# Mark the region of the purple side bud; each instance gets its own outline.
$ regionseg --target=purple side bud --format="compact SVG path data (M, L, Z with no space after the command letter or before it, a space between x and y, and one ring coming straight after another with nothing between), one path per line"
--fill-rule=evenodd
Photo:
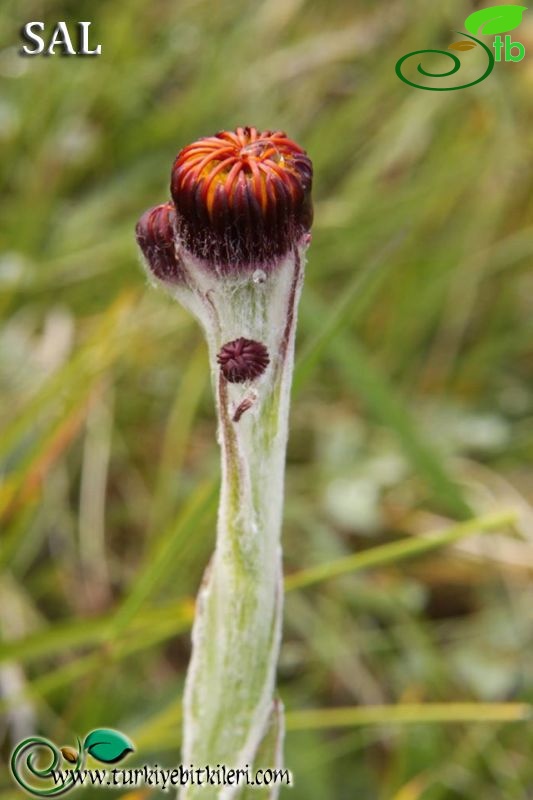
M182 277L180 263L176 256L175 243L175 233L176 213L172 204L167 203L150 209L143 214L136 226L136 239L151 271L158 279L168 282L179 282Z
M228 343L223 346L217 356L217 361L225 378L232 383L240 383L257 378L264 373L270 361L267 348L260 342L241 337Z

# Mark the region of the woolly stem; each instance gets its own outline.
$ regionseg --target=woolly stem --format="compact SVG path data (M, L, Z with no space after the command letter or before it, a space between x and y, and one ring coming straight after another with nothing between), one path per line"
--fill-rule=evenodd
M297 305L303 277L303 244L267 274L258 272L237 282L213 281L206 275L185 298L183 289L178 290L181 300L196 312L206 331L217 406L222 465L222 476L216 548L199 593L192 637L193 650L185 687L183 764L197 768L222 764L234 769L252 767L275 711L282 732L281 706L274 706L275 675L281 636L282 596L281 530L284 472ZM266 345L271 362L264 375L249 384L230 384L221 373L215 358L221 346L237 336L245 336ZM217 798L227 799L242 796L243 784L239 786L213 787L187 786L180 791L182 800ZM274 751L280 752L279 733ZM278 797L275 786L268 796ZM256 767L280 766L271 762Z

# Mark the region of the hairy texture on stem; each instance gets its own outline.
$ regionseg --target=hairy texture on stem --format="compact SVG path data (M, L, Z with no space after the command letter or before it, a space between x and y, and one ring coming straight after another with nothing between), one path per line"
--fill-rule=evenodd
M197 613L193 631L193 652L186 684L184 707L184 763L226 763L238 768L252 764L269 726L281 632L282 578L280 540L284 468L297 305L303 278L302 253L307 241L303 241L263 283L255 283L251 277L207 288L210 279L206 278L202 319L206 330L219 419L219 439L222 451L222 481L216 549L198 598ZM253 383L253 395L239 384L229 382L220 368L218 358L225 331L245 330L248 339L264 342L271 356L270 368ZM239 796L237 788L212 789L188 786L182 793L182 798L230 798ZM258 765L269 768L272 763Z
M297 309L303 278L304 253L309 246L311 164L304 151L282 133L240 128L200 140L181 151L175 162L171 177L172 202L146 212L137 228L137 237L152 280L166 289L196 316L205 331L218 417L218 435L222 459L222 479L215 551L200 588L192 637L193 649L185 687L182 763L198 766L224 764L237 769L279 767L282 762L283 708L274 698L275 676L281 636L282 592L281 534L284 470ZM249 798L242 786L186 786L181 790L181 800ZM279 785L260 793L261 798L277 798Z

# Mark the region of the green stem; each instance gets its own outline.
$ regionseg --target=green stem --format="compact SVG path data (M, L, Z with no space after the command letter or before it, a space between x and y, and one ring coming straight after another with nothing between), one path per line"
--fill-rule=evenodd
M283 587L280 539L282 515L284 470L297 305L302 281L300 254L295 252L260 282L250 280L202 292L210 306L203 320L207 336L217 404L222 464L222 479L215 552L200 589L193 632L193 650L185 689L183 763L201 767L223 764L230 768L279 766L283 726L282 707L274 701L275 677L280 644ZM219 370L216 357L221 345L241 335L266 345L271 362L264 375L249 385L229 383ZM182 789L181 800L243 797L241 788L188 786ZM269 734L274 716L279 734L273 739ZM264 738L275 741L275 746L265 748ZM268 758L270 763L258 764L256 758ZM275 788L268 796L277 797Z

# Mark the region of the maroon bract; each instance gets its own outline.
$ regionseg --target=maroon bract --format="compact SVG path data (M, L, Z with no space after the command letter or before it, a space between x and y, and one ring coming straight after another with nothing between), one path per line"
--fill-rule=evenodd
M224 345L217 356L217 361L225 378L232 383L240 383L257 378L264 373L270 361L267 349L262 343L241 337Z

